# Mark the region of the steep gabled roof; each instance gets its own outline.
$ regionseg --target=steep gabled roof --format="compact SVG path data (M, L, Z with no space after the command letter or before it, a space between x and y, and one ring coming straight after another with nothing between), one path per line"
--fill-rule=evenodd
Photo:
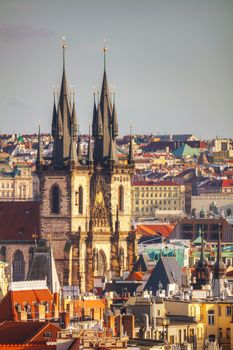
M182 273L177 261L174 257L161 257L154 269L144 288L144 290L152 290L154 294L159 288L158 287L159 283L161 282L163 286L163 289L167 289L168 284L176 284L181 287L182 281Z

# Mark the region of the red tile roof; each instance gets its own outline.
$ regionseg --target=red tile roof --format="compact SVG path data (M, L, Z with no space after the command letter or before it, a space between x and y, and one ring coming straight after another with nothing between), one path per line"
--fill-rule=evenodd
M26 344L34 342L38 343L38 341L42 342L41 335L42 332L42 338L44 338L43 332L50 331L52 336L56 339L57 333L61 329L54 325L47 322L19 322L7 321L0 324L0 344ZM44 339L44 341L52 340L50 339Z
M18 314L15 307L16 304L20 305L22 310L26 303L31 305L31 313L33 320L35 317L35 303L45 302L49 302L49 308L51 311L53 300L53 296L51 292L47 289L36 290L31 290L13 291L9 291L0 303L0 321L7 321L5 320L14 321L18 321Z
M142 234L142 236L153 236L160 235L166 237L168 237L174 229L175 225L169 224L158 224L150 225L146 224L148 225L137 225L136 231Z
M233 187L233 179L228 179L226 180L222 180L222 187Z
M24 345L18 344L5 344L1 345L0 343L0 349L4 350L8 349L6 350L56 350L57 348L57 346L55 345L49 345L45 344L41 345L35 344L22 344Z
M14 202L0 202L0 240L33 240L32 236L35 232L39 233L39 202L31 201L16 201Z
M140 271L136 271L132 273L127 277L128 282L129 281L141 281L143 277L144 274Z

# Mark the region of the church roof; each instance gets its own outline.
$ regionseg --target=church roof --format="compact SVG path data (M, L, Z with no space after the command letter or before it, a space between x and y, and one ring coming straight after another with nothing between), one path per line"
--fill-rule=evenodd
M60 284L59 282L57 273L53 256L52 248L50 247L35 247L35 251L33 255L27 278L27 280L31 281L32 280L42 280L46 279L48 288L49 288L51 292L58 292L60 288Z
M163 285L163 289L167 290L167 285L170 284L178 284L180 287L182 283L182 272L178 264L177 260L173 257L161 257L157 264L156 264L154 269L144 288L144 290L151 290L155 293L159 288L158 287L160 281Z

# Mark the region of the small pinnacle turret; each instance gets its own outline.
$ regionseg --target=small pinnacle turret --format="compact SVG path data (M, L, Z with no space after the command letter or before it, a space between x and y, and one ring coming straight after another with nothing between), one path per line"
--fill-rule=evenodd
M81 142L81 137L79 134L78 138L77 147L77 154L78 162L81 163L82 161L82 157Z
M87 155L88 165L91 166L93 165L93 157L92 148L91 141L91 137L90 126L89 129L89 133L88 148L88 153Z
M133 142L132 131L131 129L130 136L129 150L128 157L128 163L129 165L133 165L134 164L134 160L133 147Z
M110 126L111 133L110 131L110 135L109 152L109 162L111 169L115 164L116 166L116 164L118 160L116 149L115 143L112 136L112 129Z
M73 91L73 100L72 115L71 122L73 125L73 138L76 142L77 141L78 133L78 128L77 117L76 110L75 99L75 95Z
M113 138L115 139L118 135L118 122L116 109L115 102L115 92L114 95L113 105L112 116L112 130Z
M216 279L222 278L225 276L226 270L226 266L223 261L222 259L222 255L221 238L221 226L219 223L218 245L217 248L217 258L215 263L213 267L213 277Z
M96 105L95 92L93 94L94 99L93 112L92 130L92 134L94 138L95 137L97 136L97 109Z
M41 136L40 127L39 125L38 134L38 139L37 150L36 167L37 171L40 171L41 170L43 158L42 157L42 153Z
M70 169L74 169L76 166L78 161L77 156L75 144L74 137L74 128L72 124L71 126L71 135L70 142L69 157L68 164Z
M52 123L52 134L53 138L55 138L57 129L57 114L56 105L56 101L55 97L56 95L55 90L53 94L54 96L54 103L53 108Z

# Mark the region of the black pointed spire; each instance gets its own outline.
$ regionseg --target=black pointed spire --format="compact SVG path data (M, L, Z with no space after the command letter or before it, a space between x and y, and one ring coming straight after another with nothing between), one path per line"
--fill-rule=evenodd
M77 154L78 162L81 163L82 161L82 157L81 142L81 138L80 133L78 137L77 148Z
M95 137L97 136L97 110L96 106L95 91L93 94L94 99L93 114L92 129L92 136Z
M74 138L74 128L72 124L71 127L71 132L70 145L69 154L69 158L68 162L69 166L70 169L74 169L77 164L78 158L77 160L77 155L76 150Z
M213 275L214 279L220 279L224 277L225 275L226 270L226 266L223 261L222 259L222 255L221 238L221 224L219 224L218 244L217 251L217 258L215 263L213 267Z
M132 127L131 125L130 132L130 137L129 150L128 159L128 163L129 165L133 165L134 163L133 145L132 129Z
M38 139L37 150L36 167L37 171L40 171L41 169L43 157L42 159L42 151L41 138L40 127L39 125L38 134Z
M201 236L201 251L200 260L203 262L205 258L204 257L204 230L200 228L199 229L199 233Z
M62 47L63 51L63 72L62 76L61 91L61 95L66 95L69 99L69 93L67 81L66 75L65 62L65 54L66 44L65 37L63 37L63 43Z
M112 123L112 113L110 101L109 91L107 79L106 68L106 55L107 49L105 44L103 49L104 55L104 70L102 86L100 100L100 107L102 118L103 130L102 151L102 161L108 158L109 151L110 133L110 126Z
M65 165L69 157L70 139L71 133L72 117L71 112L70 97L67 80L66 76L65 61L65 55L66 45L65 38L63 38L63 70L61 86L60 92L59 103L59 107L58 114L60 110L63 127L62 126L63 133L63 137L61 150L62 154L60 157L62 157Z
M117 163L118 159L115 145L112 135L112 128L110 125L110 135L109 152L109 157L108 155L110 167L112 167Z
M57 120L57 134L59 138L63 136L63 126L62 117L61 113L60 106L58 107Z
M98 105L97 118L97 135L99 138L103 136L103 128L102 115L101 111L100 104Z
M92 151L91 138L90 125L89 128L89 133L88 148L88 152L87 157L88 155L87 159L88 157L88 164L89 166L93 165L93 155Z
M54 166L62 167L66 166L69 159L70 144L71 132L71 125L73 125L74 129L73 133L76 134L76 129L77 125L76 119L74 123L73 122L71 113L70 96L66 77L65 62L65 53L66 45L64 37L62 46L63 52L63 67L62 80L60 89L60 93L58 103L56 108L54 102L54 116L52 124L52 132L54 139L53 158L53 162ZM56 119L55 116L55 110L56 112Z
M199 238L201 235L201 251L200 258L197 264L196 269L196 286L194 286L198 289L201 289L203 285L204 286L210 283L210 276L208 264L207 260L205 259L204 246L204 231L203 226L201 227L199 227Z
M78 132L77 113L76 115L75 97L75 93L73 90L73 101L72 116L71 120L73 124L73 139L76 141L77 140Z
M53 93L54 97L53 113L52 118L52 134L53 138L55 138L57 129L57 115L56 104L56 100L55 95L56 97L56 92L55 89Z
M113 95L113 102L112 119L112 128L113 138L115 139L118 135L118 121L116 109L115 102L115 92Z

